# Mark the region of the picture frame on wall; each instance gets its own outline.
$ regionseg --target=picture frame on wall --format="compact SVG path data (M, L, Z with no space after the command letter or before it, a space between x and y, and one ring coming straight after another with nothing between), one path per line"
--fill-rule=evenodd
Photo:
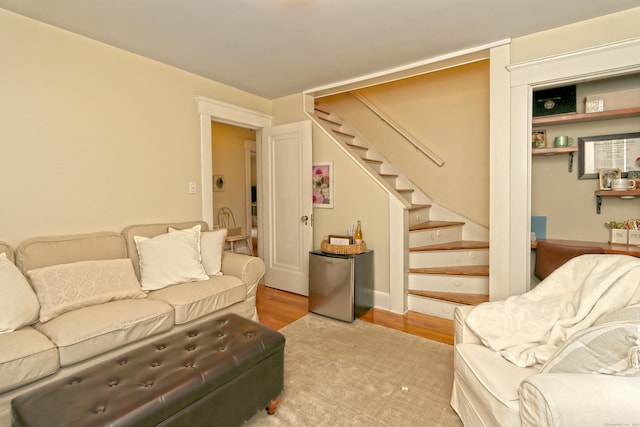
M640 169L640 132L631 132L627 133L580 137L578 139L578 179L599 179L599 169L619 168L623 177L625 177L629 171Z
M333 168L333 161L328 162L314 162L312 166L312 186L313 208L334 208L334 191Z

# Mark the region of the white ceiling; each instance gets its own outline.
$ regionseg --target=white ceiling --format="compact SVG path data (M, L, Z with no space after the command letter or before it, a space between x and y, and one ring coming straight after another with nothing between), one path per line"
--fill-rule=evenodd
M0 0L0 7L191 72L269 99L275 98L403 66L449 53L541 31L640 6L637 0L285 0Z

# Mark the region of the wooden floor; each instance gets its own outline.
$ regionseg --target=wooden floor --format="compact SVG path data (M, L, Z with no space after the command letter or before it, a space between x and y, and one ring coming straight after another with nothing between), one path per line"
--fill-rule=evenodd
M361 320L448 344L453 344L453 321L447 320L413 312L409 312L403 315L397 314L374 308L360 318ZM261 323L275 329L279 329L306 315L308 311L308 298L300 295L282 291L259 284L257 292L257 300L256 305Z

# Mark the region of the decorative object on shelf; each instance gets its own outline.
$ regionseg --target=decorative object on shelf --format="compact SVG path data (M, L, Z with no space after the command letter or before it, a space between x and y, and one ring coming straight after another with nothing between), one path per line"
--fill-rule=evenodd
M604 168L598 170L599 184L599 190L611 190L611 185L613 180L621 178L621 170L618 168Z
M587 96L587 99L585 103L585 112L588 113L600 112L604 111L604 101L603 99L599 99L589 100Z
M218 191L219 192L224 191L224 187L225 183L224 177L221 173L217 175L213 175L213 187L214 191Z
M635 179L630 180L626 178L616 178L611 181L611 189L615 191L626 191L635 189L636 183Z
M578 138L579 170L579 179L592 179L599 178L598 169L619 168L624 175L630 170L637 168L636 159L640 158L640 132L581 137Z
M534 117L558 114L573 113L577 112L576 95L576 85L571 85L567 86L541 90L533 91L533 115Z
M556 136L554 139L554 147L558 148L567 147L573 144L573 139L568 136L564 135L560 136Z
M634 171L628 171L627 176L627 178L631 179L636 180L636 189L638 188L639 184L638 180L640 180L640 171L636 170L632 170Z
M596 112L630 108L640 107L640 88L630 89L613 92L590 95L586 96L586 112ZM601 108L590 111L589 110L590 105L593 108Z
M533 130L532 133L532 147L535 148L546 148L547 144L546 130L542 129L540 130Z
M314 162L312 168L312 184L313 206L316 208L333 208L334 194L333 166L333 162Z

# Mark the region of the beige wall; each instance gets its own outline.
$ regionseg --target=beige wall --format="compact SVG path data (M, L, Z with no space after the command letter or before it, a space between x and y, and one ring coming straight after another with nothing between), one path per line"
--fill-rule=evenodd
M212 175L224 175L224 191L213 191L213 201L214 223L218 224L218 210L223 207L229 207L232 211L237 226L242 227L243 233L248 233L246 214L246 181L245 158L245 141L255 141L256 131L220 123L212 122Z
M353 126L366 140L375 145L378 150L427 194L440 204L484 226L489 227L489 64L486 60L416 77L360 90L359 92L422 143L445 161L444 166L440 167L418 152L405 140L360 105L356 99L349 95L338 95L320 100Z
M101 230L119 231L128 224L196 219L202 216L200 188L200 127L196 96L201 95L266 113L270 112L270 101L159 63L0 9L0 56L3 60L0 81L0 185L0 238L14 245L29 236L74 233ZM189 181L198 182L198 194L188 194Z

